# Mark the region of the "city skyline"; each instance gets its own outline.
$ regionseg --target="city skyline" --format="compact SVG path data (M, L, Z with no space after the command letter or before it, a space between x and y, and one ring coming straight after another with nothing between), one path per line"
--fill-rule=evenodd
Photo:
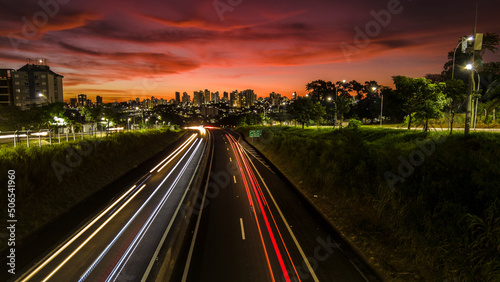
M2 3L0 35L0 68L18 68L25 64L27 58L47 58L47 64L56 72L64 76L64 101L83 93L89 97L102 96L105 102L120 101L154 96L169 100L175 98L175 92L188 93L205 89L222 93L253 88L258 97L265 97L274 91L290 98L293 92L304 96L306 83L318 79L335 81L340 80L375 80L382 85L392 85L391 76L398 75L421 77L428 73L439 73L447 59L447 53L453 50L461 36L471 34L474 24L475 2L447 3L427 1L353 1L346 3L283 1L263 2L229 1L203 1L179 2L149 1L145 4L134 1L94 1L78 2L58 0L43 1L20 1ZM497 14L500 8L497 0L478 1L478 32L500 33L500 26ZM498 54L489 54L484 58L489 61L499 61Z

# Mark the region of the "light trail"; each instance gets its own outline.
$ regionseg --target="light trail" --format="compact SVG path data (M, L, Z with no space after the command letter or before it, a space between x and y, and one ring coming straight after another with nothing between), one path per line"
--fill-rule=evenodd
M173 156L177 152L183 149L189 143L195 138L196 134L194 134L180 146L173 152L159 163L158 164L158 165L154 167L154 168L150 170L150 174L151 173L154 171L163 164L163 163L171 158L171 157L173 158L177 155ZM168 163L170 161L166 162Z
M76 249L60 264L46 277L41 281L46 281L52 277L61 267L65 264L82 248L110 221L142 190L146 185L145 183L141 188L140 188L122 205L120 207L116 212L111 216L97 229Z
M27 281L37 273L51 261L77 239L85 232L96 222L101 218L117 204L137 187L135 185L131 188L118 199L110 206L97 217L93 220L84 228L79 232L73 238L67 242L59 249L46 260L32 272L26 277L22 280L20 281Z
M137 185L134 185L115 201L103 211L88 224L75 235L55 252L51 255L42 263L20 281L24 282L29 280L48 264L84 233L90 228L105 215L110 211L114 209L116 205L132 193L136 189ZM150 172L154 171L157 167L170 158L174 154L185 147L188 142L190 143L196 136L194 133L189 139L180 146L151 171ZM130 198L124 203L128 203L131 198ZM42 135L43 133L48 134L47 132L43 132L39 134ZM139 191L143 189L145 185L139 189ZM137 194L134 194L133 198Z
M266 184L264 180L257 169L255 165L250 159L246 151L245 153L250 161L251 164L259 176L260 179L266 189L268 194L275 206L286 227L303 259L314 281L317 282L319 281L308 259L299 243L289 225L282 212ZM296 268L295 270L295 274L296 272L298 278L300 279L298 274ZM267 167L266 165L256 158L257 160ZM295 264L294 267L295 269Z
M243 181L249 202L250 203L250 207L253 207L253 202L248 186L248 184L243 171L242 168L240 161L241 156L238 154L235 145L226 133L226 136L228 139L235 155L235 157L238 163L238 167L240 171ZM265 254L266 260L271 277L272 281L276 281L275 280L268 253L265 244L263 237L262 232L255 209L253 208L252 209L252 210L258 229L261 241L263 248Z
M198 151L203 140L199 139L198 145L194 144L190 149L196 146L186 163L173 182L165 194L160 202L155 208L155 209L148 218L127 249L106 280L107 281L114 281L119 277L112 278L121 272L140 242L144 236L161 209L164 205L182 176L187 169L191 162L194 156ZM186 156L189 151L184 155ZM145 206L148 203L144 203ZM158 185L161 186L162 184Z
M244 163L247 174L251 182L253 190L257 200L258 205L260 209L269 235L274 249L280 265L281 269L286 281L289 282L290 280L284 261L278 246L273 232L269 223L267 215L263 206L263 202L261 199L261 193L258 192L257 189L258 184L253 181L254 176L252 177L253 173L251 169L248 165L247 161L243 154L240 146L236 142L236 146L241 157Z
M120 231L108 245L106 248L91 265L80 278L80 282L84 280L101 260L104 256L114 244L117 240L124 232L138 215L147 204L157 192L163 184L171 175L175 170L179 164L184 159L187 154L185 154L177 163L168 174L162 181L155 189L147 199L122 228Z

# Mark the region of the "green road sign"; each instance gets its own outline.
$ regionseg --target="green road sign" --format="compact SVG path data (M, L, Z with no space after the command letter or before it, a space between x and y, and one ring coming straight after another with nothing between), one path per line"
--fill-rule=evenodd
M262 135L262 130L250 130L250 137L261 137Z

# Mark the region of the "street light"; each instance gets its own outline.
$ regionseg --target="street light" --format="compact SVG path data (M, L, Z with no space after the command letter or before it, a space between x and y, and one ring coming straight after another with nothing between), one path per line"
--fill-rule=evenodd
M475 88L475 83L473 74L474 70L477 74L478 80L477 86L476 93L479 93L480 87L480 76L476 69L474 68L472 63L470 63L465 66L465 69L472 71L471 74L471 82L472 84L470 88L473 91ZM473 104L471 108L472 109L473 109L472 119L473 127L475 130L477 119L477 115L478 99L476 95L476 100L471 102L475 102L475 107ZM470 124L469 122L469 126L470 128Z
M456 51L458 47L458 46L462 44L462 50L465 54L465 48L467 48L467 42L469 41L473 41L474 38L471 36L467 37L462 37L462 39L456 46L454 50L453 56L452 71L452 79L454 79L454 73L455 57Z
M42 93L38 93L38 96L41 98L45 98L47 101L47 103L50 103L49 99L43 94Z

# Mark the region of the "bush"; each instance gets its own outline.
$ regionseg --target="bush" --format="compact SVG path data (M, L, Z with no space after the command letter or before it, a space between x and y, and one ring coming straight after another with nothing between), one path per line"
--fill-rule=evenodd
M359 128L362 124L362 122L356 119L350 119L347 128L351 129L355 129Z

